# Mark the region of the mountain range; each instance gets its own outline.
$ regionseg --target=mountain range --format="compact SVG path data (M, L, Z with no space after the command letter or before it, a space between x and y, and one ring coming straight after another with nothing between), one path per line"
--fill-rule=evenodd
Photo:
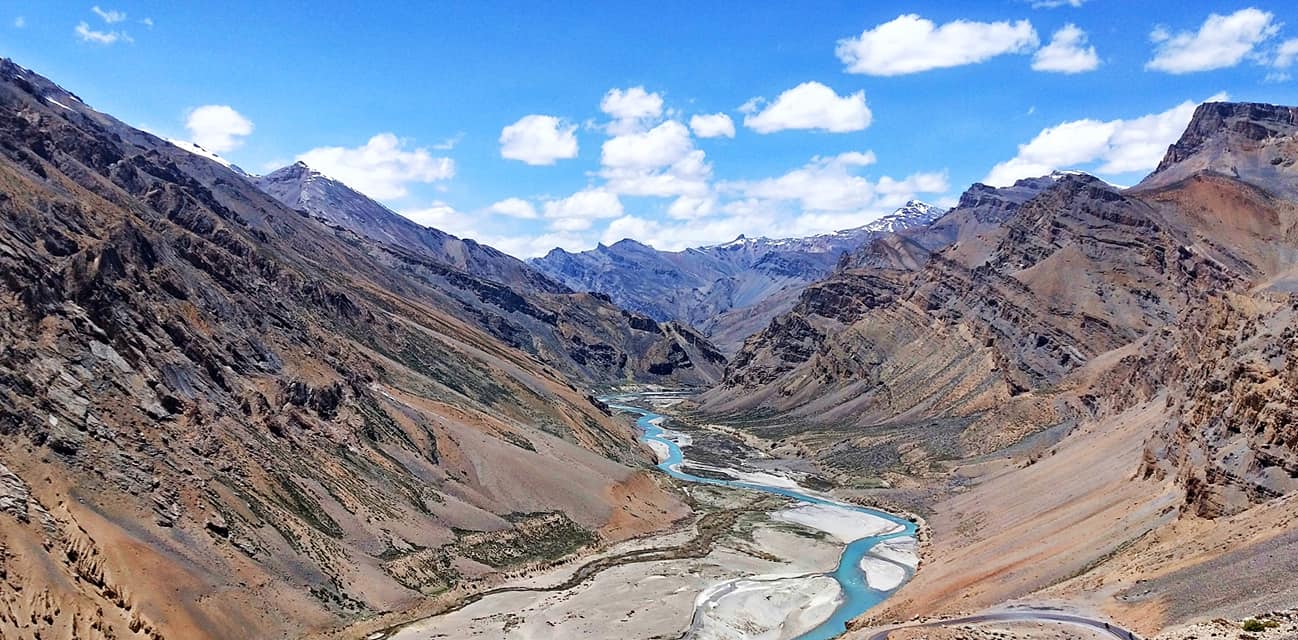
M1006 189L974 185L951 211L930 225L878 237L855 253L829 277L804 289L795 307L748 340L727 368L724 382L702 396L702 412L742 418L754 434L779 440L838 473L880 468L893 500L924 505L936 534L930 549L936 561L875 614L876 621L966 611L1032 595L1106 610L1126 623L1155 630L1213 615L1235 618L1286 606L1293 586L1271 572L1241 576L1230 567L1282 556L1288 564L1297 550L1283 523L1298 516L1298 408L1294 393L1298 207L1293 190L1298 174L1298 109L1246 103L1204 103L1153 174L1129 190L1077 172L1021 181Z
M828 234L786 239L748 238L741 236L730 242L672 252L659 250L629 239L575 254L558 248L529 263L574 290L594 291L608 296L614 303L662 321L675 320L697 328L725 352L733 353L745 338L791 307L804 287L830 273L844 253L852 251L879 234L926 225L939 217L944 210L913 200L891 214L863 226Z
M0 636L26 638L43 627L60 629L65 637L244 637L253 628L268 636L291 635L347 617L411 606L426 594L512 566L656 528L685 512L683 505L640 468L646 456L631 430L585 389L629 381L701 384L718 376L722 357L694 331L620 309L598 295L572 292L503 253L418 227L337 183L316 183L304 169L296 185L281 171L265 193L244 173L120 123L27 68L0 61L0 287L3 291L0 364L0 424L9 444L0 456L0 530L3 541ZM359 234L355 215L370 215Z
M0 638L298 638L472 594L509 576L657 531L727 541L712 552L750 558L752 503L693 518L697 496L656 471L634 428L595 395L624 386L699 390L671 411L705 426L692 436L737 443L707 454L792 463L837 498L913 515L923 540L921 569L846 636L876 639L864 626L1028 605L1081 609L1148 634L1201 619L1239 618L1293 606L1298 586L1298 266L1298 108L1252 103L1203 103L1153 173L1129 189L1078 172L1057 172L1002 187L972 184L949 211L916 202L867 227L800 239L747 239L667 253L629 239L576 254L558 249L531 262L414 222L301 162L254 177L197 146L170 143L99 112L34 71L0 60L0 456ZM628 557L665 551L637 540Z

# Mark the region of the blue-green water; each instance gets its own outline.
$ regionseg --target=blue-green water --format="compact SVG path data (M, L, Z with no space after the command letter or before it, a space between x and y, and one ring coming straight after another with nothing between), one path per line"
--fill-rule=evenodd
M641 439L646 442L653 441L661 443L667 447L669 455L656 466L669 475L684 481L754 490L782 496L810 504L829 505L869 514L903 526L902 531L859 539L846 545L836 569L830 575L841 585L843 599L830 618L801 636L796 640L828 640L845 633L847 623L887 598L894 591L880 591L869 588L859 562L879 542L893 538L916 535L916 527L913 523L888 513L800 492L795 490L740 481L731 481L700 477L682 472L679 468L684 459L682 451L676 443L667 438L662 428L652 422L661 415L641 408L620 404L611 404L612 408L640 415L635 424L641 432Z

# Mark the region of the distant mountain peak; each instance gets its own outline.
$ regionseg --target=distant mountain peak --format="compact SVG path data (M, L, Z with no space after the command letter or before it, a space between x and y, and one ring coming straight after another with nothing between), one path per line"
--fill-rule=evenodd
M645 244L631 238L622 238L608 247L611 248L637 248L648 247Z
M274 177L278 179L291 180L306 180L314 178L323 178L328 179L328 177L312 168L303 161L299 160L291 164L275 170L260 177L265 178Z

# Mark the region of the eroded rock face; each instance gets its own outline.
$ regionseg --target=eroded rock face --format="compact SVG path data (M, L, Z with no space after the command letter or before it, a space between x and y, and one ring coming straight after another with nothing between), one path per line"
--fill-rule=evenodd
M1298 108L1256 103L1206 103L1199 106L1182 137L1170 147L1157 169L1136 187L1141 190L1162 188L1197 174L1208 173L1230 176L1289 199L1298 198L1298 141L1294 138L1298 130Z
M840 264L836 274L807 288L794 308L747 341L728 367L723 385L706 395L704 409L731 412L775 407L798 420L852 434L834 447L874 452L889 465L920 469L924 460L989 452L1054 425L1097 418L1146 402L1168 402L1180 417L1149 435L1144 473L1175 477L1185 490L1187 510L1207 518L1231 513L1295 489L1291 394L1293 297L1298 246L1298 207L1287 189L1285 155L1295 142L1294 109L1259 105L1205 105L1160 168L1137 189L1123 191L1086 175L1057 174L999 190L977 184L962 197L960 206L926 228L879 238ZM832 466L833 449L820 455Z
M0 430L0 637L203 638L298 635L358 616L407 606L425 591L496 570L470 560L460 538L521 539L527 559L572 549L578 540L596 540L616 509L619 524L653 528L685 513L679 504L649 485L645 509L608 498L648 460L629 429L577 388L591 380L648 370L648 362L630 362L609 371L575 366L560 336L580 335L622 353L667 341L666 335L632 328L616 306L588 303L584 294L523 292L424 255L375 241L281 205L234 171L102 115L33 72L3 60L0 69ZM670 340L685 349L701 350L677 333ZM527 335L542 325L552 332L534 342ZM573 544L549 545L547 531Z
M1174 418L1154 435L1146 446L1144 474L1175 477L1186 489L1186 508L1201 517L1231 516L1245 508L1298 490L1298 333L1298 301L1278 299L1258 302L1226 297L1210 300L1202 308L1187 316L1177 331L1160 332L1152 338L1146 361L1131 377L1149 386L1159 375L1173 376L1177 384L1167 394Z

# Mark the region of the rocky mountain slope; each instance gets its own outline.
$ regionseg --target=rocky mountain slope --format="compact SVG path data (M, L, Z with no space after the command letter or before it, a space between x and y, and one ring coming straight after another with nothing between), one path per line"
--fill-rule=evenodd
M862 227L821 235L790 239L740 238L727 243L672 252L658 250L630 239L576 254L556 248L544 257L531 260L532 265L575 290L601 292L620 305L662 321L676 320L698 328L724 351L734 352L746 337L759 330L772 318L790 309L804 286L830 273L844 252L851 252L877 235L925 225L939 217L944 210L914 200L891 214Z
M869 468L901 483L922 477L951 489L933 508L932 564L876 615L884 620L975 608L1035 594L1088 602L1148 632L1205 615L1244 615L1243 606L1276 607L1295 587L1269 570L1234 578L1228 567L1288 553L1293 543L1278 534L1298 515L1298 407L1293 403L1298 217L1292 182L1298 131L1293 108L1251 104L1205 104L1153 175L1127 191L1082 174L1060 174L998 190L975 184L948 215L924 229L883 236L860 250L830 277L807 288L792 311L777 318L734 357L722 385L704 397L702 410L748 423L843 474Z
M287 206L306 212L359 235L366 236L414 252L423 253L460 270L530 291L549 293L567 293L571 291L514 257L469 239L461 239L436 229L420 225L398 214L340 182L317 172L300 161L253 180L257 186Z
M616 306L607 296L576 293L518 259L490 247L417 224L343 184L308 168L305 164L296 163L255 179L255 185L281 202L331 225L380 242L386 260L397 259L392 265L403 270L412 268L400 255L419 256L421 270L429 271L428 258L437 265L430 268L451 275L443 281L447 290L463 290L462 309L475 322L505 342L533 354L569 374L596 383L634 380L702 385L719 379L725 357L696 330L679 322L659 322Z
M6 60L0 63L0 425L7 442L0 454L0 631L4 638L182 638L291 637L353 617L408 607L428 593L665 524L687 511L639 468L648 458L631 431L577 385L626 379L696 382L705 379L706 344L690 330L630 314L595 296L519 288L465 271L429 252L377 241L285 205L256 188L244 175L103 115L39 75Z

